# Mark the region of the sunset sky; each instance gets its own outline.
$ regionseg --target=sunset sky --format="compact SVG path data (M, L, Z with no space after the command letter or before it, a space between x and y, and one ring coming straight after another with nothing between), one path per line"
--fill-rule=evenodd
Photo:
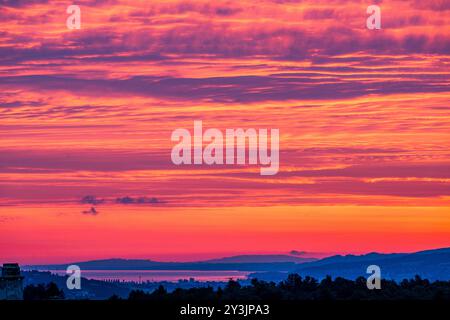
M321 253L404 252L450 246L450 0L427 0L358 1L354 0L151 1L137 0L0 0L0 262L40 263L67 262L112 257L183 261L247 253L286 253L293 250ZM204 128L276 128L280 130L280 170L276 176L260 176L258 166L175 166L171 160L171 132L179 127L193 131L193 120L202 120ZM366 7L377 3L382 9L382 30L366 29ZM66 8L73 3L81 7L81 30L68 30ZM156 198L156 203L126 204L115 201L126 196ZM82 203L88 194L104 201L98 204Z

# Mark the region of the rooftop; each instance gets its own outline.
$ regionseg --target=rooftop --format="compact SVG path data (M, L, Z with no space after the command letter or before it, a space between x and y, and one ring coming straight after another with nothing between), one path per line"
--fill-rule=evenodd
M20 268L18 264L16 263L5 263L1 269L1 276L5 278L18 277L22 276L21 275L20 272Z

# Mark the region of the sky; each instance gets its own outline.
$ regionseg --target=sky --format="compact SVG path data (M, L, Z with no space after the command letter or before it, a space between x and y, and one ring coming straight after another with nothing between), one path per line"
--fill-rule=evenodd
M409 0L375 1L382 13L382 30L367 30L367 1L346 0L160 1L100 0L61 1L57 0L0 0L0 262L41 263L66 262L113 257L184 261L247 253L285 253L294 250L316 253L410 252L450 245L450 2ZM192 131L194 120L203 120L203 128L275 128L280 130L280 169L276 176L261 176L256 165L173 165L170 156L173 145L170 134L179 127ZM68 30L66 7L75 3L81 7L81 29Z

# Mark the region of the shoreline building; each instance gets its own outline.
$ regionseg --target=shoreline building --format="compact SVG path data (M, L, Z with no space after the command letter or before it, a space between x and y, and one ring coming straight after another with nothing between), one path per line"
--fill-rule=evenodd
M23 281L24 277L21 274L19 265L16 263L5 263L1 269L0 284L0 300L23 300Z

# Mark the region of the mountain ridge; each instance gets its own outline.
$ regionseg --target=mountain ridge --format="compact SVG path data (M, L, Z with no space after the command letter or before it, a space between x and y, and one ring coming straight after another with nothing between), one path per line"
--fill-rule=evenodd
M366 269L370 265L377 265L381 268L382 276L388 279L400 280L418 275L431 280L445 280L450 279L450 247L426 250L410 253L379 253L373 252L360 255L336 255L321 259L305 258L289 255L240 255L194 262L164 262L141 259L128 259L116 258L78 262L67 264L58 264L25 266L24 269L47 270L65 270L69 265L74 264L85 270L219 270L230 270L255 272L250 275L265 280L274 280L289 273L297 273L303 276L310 276L320 279L329 275L333 277L341 277L352 279L361 276L367 277Z
M292 271L302 276L311 276L318 279L322 279L329 275L333 277L341 277L349 279L355 279L360 276L367 277L367 268L370 264L380 266L382 278L398 280L413 278L417 275L430 280L450 280L450 248L439 248L437 249L426 250L410 253L391 253L387 254L379 253L370 253L362 255L336 255L312 262L307 262L300 265ZM250 276L259 278L265 280L275 281L285 276L285 273L268 272L268 273L251 274Z
M24 266L25 269L48 270L64 270L70 265L76 265L85 270L160 270L164 269L173 270L247 270L255 271L260 270L271 270L281 268L284 270L290 270L300 263L316 261L318 259L310 258L305 258L289 255L238 255L223 258L199 261L187 262L163 262L145 259L131 259L115 258L94 260L75 262L64 264L32 265L28 265Z

